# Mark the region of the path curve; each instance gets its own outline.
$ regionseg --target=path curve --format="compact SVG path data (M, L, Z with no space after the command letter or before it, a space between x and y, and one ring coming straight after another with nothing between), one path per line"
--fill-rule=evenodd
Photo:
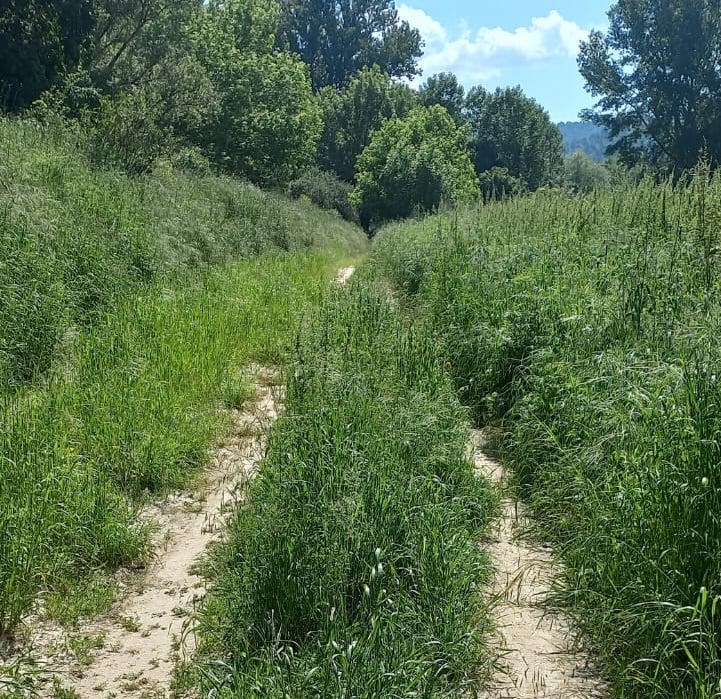
M608 690L588 654L572 648L569 621L562 615L551 611L544 605L554 580L560 578L560 571L549 550L533 544L523 538L529 522L523 504L504 494L501 505L501 514L492 533L488 549L495 572L492 588L493 602L491 614L496 624L495 644L499 649L498 669L481 697L487 699L601 699L608 696ZM487 455L484 448L487 441L483 432L474 430L471 441L476 469L504 492L506 488L507 475L502 465Z

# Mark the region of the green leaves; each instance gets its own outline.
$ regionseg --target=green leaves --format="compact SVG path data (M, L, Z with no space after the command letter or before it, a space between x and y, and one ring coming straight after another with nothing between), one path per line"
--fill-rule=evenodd
M455 202L473 198L478 192L476 176L466 149L467 131L457 127L445 109L437 105L430 108L415 108L406 119L394 119L387 121L375 132L369 145L357 162L357 185L352 199L359 212L362 223L366 228L385 220L407 217L415 211L432 211L443 202Z
M306 66L297 57L273 51L273 38L278 18L278 6L257 0L234 0L228 3L213 2L195 34L198 52L220 98L220 106L214 122L204 135L205 145L220 167L262 185L285 184L314 160L322 126L320 108L313 96Z
M353 181L356 160L370 142L373 132L379 128L384 120L395 117L405 118L415 104L415 96L409 88L394 82L377 66L362 68L341 91L330 87L324 88L319 95L323 111L324 128L319 147L318 161L321 167L332 171L348 182Z
M419 32L399 20L393 0L358 0L338 3L334 0L281 0L282 16L279 37L280 46L300 55L310 67L313 84L316 91L327 85L341 87L362 67L376 64L392 77L412 77L418 73L416 60L421 54L422 40Z
M607 128L615 142L612 147L629 165L644 159L659 166L680 170L695 167L705 148L714 165L721 160L721 77L718 67L718 55L721 48L721 20L717 3L710 0L673 1L649 0L620 0L609 11L610 28L605 36L595 31L581 47L579 67L590 93L600 98L594 110L589 110L586 115L592 121Z
M531 191L541 186L559 183L563 165L563 139L559 130L550 120L547 112L534 100L525 96L520 87L499 89L492 93L478 87L471 90L466 100L466 118L471 128L473 157L477 172L482 173L493 168L506 168L512 176L521 179Z

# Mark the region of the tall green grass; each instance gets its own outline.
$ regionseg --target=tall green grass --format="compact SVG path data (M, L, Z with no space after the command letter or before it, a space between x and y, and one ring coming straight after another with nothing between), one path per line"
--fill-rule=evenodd
M222 401L236 402L245 391L239 371L250 361L279 362L284 358L306 307L316 303L341 261L363 249L364 234L336 217L229 180L171 173L131 180L114 172L91 170L73 150L72 135L33 124L0 119L0 635L13 629L41 591L65 592L68 584L92 571L139 559L147 550L147 534L137 522L136 510L147 494L189 484L223 425Z
M427 332L437 338L440 356L449 362L457 390L481 424L502 420L505 460L515 469L521 493L529 500L542 533L554 543L565 565L565 584L557 596L575 614L580 630L593 640L618 697L713 697L721 695L721 611L721 407L720 284L721 179L701 167L691 184L655 184L573 198L553 192L481 208L447 213L419 223L394 227L379 235L373 263L402 293L403 303L422 318Z
M130 178L115 171L91 169L79 151L78 136L57 127L44 127L34 122L0 118L0 394L32 381L50 368L55 354L76 328L89 328L105 310L143 284L183 269L200 269L269 251L334 247L359 252L364 246L356 228L305 203L290 201L229 178L189 175L169 168L146 178Z
M287 379L287 409L273 429L266 458L244 506L230 527L229 540L213 563L214 588L203 614L201 630L203 664L196 668L201 695L227 697L455 697L484 670L484 612L481 593L489 568L478 541L493 505L486 483L477 478L468 459L466 416L448 382L429 339L410 330L373 285L366 281L332 296L298 337Z

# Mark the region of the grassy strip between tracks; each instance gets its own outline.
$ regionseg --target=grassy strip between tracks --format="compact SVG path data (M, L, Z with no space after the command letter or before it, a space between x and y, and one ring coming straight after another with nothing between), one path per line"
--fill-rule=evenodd
M212 562L215 589L203 613L201 633L203 662L188 671L206 695L213 689L222 697L426 697L459 696L462 688L474 683L485 667L483 587L488 575L488 562L478 543L495 502L486 482L477 478L467 456L467 419L438 360L431 340L406 327L371 280L359 280L333 294L298 337L287 385L287 411L272 431L267 458L231 528L229 540Z

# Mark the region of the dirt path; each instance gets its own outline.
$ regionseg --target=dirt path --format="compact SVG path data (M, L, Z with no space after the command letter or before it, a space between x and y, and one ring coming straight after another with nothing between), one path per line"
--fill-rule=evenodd
M140 581L136 580L108 617L84 625L81 635L70 635L58 626L41 623L33 637L34 651L43 657L42 665L61 681L63 688L72 688L81 699L120 697L128 699L167 697L177 661L191 654L194 648L194 639L190 625L191 614L206 592L203 579L194 569L211 542L220 539L227 518L234 510L264 455L266 434L276 417L282 392L276 371L256 366L250 369L256 395L240 409L233 412L233 428L229 437L218 446L198 488L192 493L177 494L143 512L143 518L159 524L153 538L156 558ZM45 696L54 696L52 687L47 686Z
M169 696L174 671L179 661L192 656L195 646L192 630L192 613L206 593L205 581L195 568L210 544L220 539L227 519L235 509L263 458L267 433L277 416L283 393L276 371L253 365L249 370L256 396L233 414L233 428L229 437L218 445L198 487L192 492L176 494L142 512L142 519L158 524L152 542L157 557L142 576L134 576L121 600L108 615L87 624L78 632L69 632L56 624L40 621L31 628L32 653L42 671L59 680L64 689L73 690L79 699L122 697L126 699L156 699ZM355 272L355 266L338 270L334 283L344 287ZM55 690L48 681L40 696L55 697Z
M337 274L335 280L335 284L341 286L345 286L350 280L356 271L356 267L351 266L344 268L340 269Z
M559 577L559 571L549 550L531 544L523 537L528 525L523 505L505 495L502 500L502 510L488 549L496 572L492 590L494 601L492 612L497 624L497 637L495 641L500 650L499 668L483 697L487 699L571 699L602 698L608 695L607 689L586 654L572 649L567 618L546 609L545 602L553 581ZM504 492L507 474L501 464L484 453L485 438L482 432L474 431L472 436L473 456L477 469Z

